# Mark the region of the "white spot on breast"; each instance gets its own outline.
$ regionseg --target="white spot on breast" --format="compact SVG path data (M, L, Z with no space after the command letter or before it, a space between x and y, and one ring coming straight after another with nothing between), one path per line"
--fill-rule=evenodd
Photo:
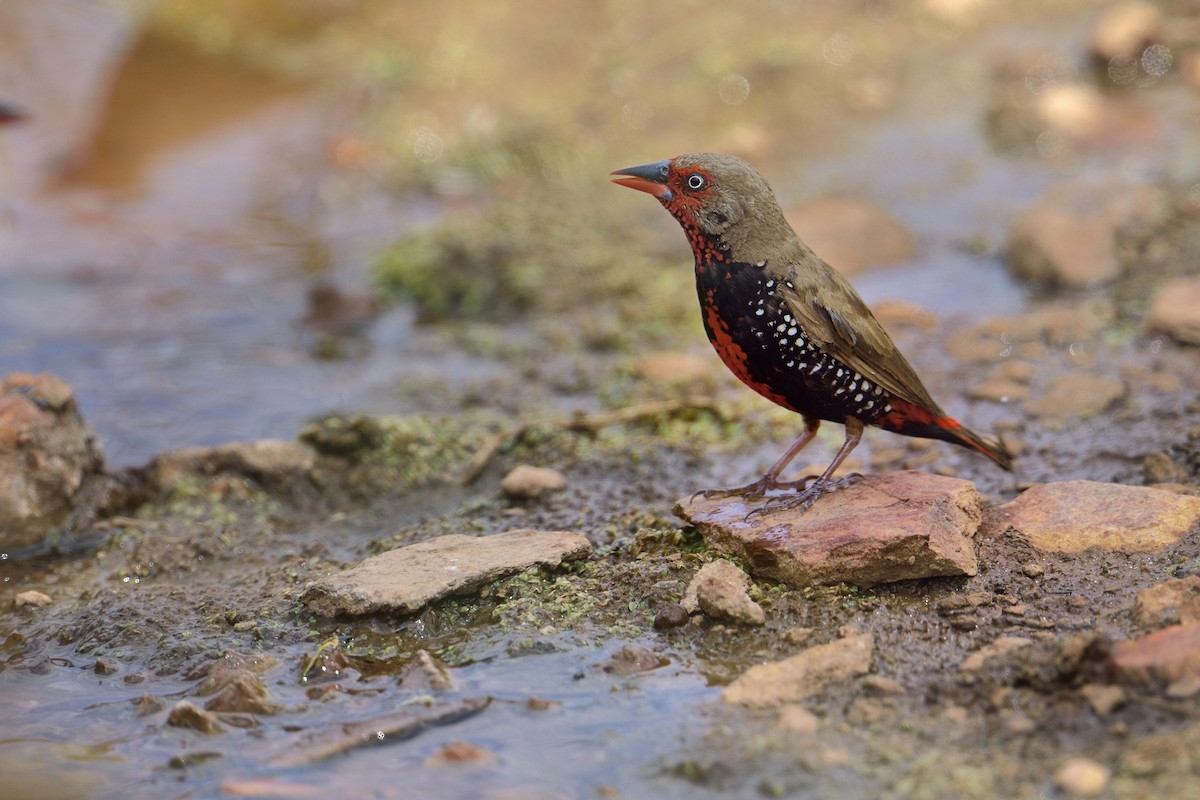
M773 288L775 284L775 282L772 278L772 280L768 280L765 285L768 289Z
M797 329L794 325L787 330L787 334L790 336L794 336L797 332Z
M763 260L758 262L757 263L756 261L755 266L761 268L765 267L767 264L767 260Z
M859 393L855 395L854 399L855 403L862 402L864 398L863 394Z
M864 392L869 390L871 388L871 384L866 380L862 380L861 387Z
M757 316L762 316L764 313L764 309L762 308L758 308L755 312Z

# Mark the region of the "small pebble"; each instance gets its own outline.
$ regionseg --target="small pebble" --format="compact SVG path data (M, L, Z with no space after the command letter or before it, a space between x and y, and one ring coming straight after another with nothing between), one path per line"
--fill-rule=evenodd
M45 593L35 590L28 590L16 594L13 599L14 605L17 609L26 606L40 607L48 605L52 603L52 598Z
M896 680L879 675L867 675L862 682L863 688L875 694L882 695L897 695L905 693L905 688Z
M1033 578L1042 577L1045 573L1045 568L1039 564L1033 563L1023 565L1022 572L1026 577Z
M99 658L93 665L93 671L99 675L110 675L115 673L119 670L117 664L107 659Z
M564 489L567 484L565 477L555 470L524 465L519 465L512 470L501 480L501 490L510 497L518 499L535 499L547 493Z
M1080 688L1081 693L1097 715L1105 716L1111 713L1126 702L1127 696L1125 689L1120 686L1105 684L1087 684Z
M1089 758L1081 757L1074 757L1067 760L1054 775L1055 784L1064 792L1080 797L1097 797L1105 792L1109 784L1110 770L1101 764Z
M661 609L655 617L653 627L657 630L666 630L682 626L688 622L689 616L686 610L680 604L670 604Z
M784 633L784 640L790 644L799 645L806 643L812 637L814 630L810 627L796 627L788 630Z
M488 765L498 763L499 759L490 751L486 748L472 743L459 740L454 740L443 745L440 749L425 760L424 766L428 768L439 768L450 767L457 764L465 764Z

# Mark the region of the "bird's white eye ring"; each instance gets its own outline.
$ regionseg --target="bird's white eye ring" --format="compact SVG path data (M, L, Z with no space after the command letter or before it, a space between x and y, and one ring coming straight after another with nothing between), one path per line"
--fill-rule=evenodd
M706 184L705 178L698 174L693 174L687 178L687 187L693 190L701 190Z

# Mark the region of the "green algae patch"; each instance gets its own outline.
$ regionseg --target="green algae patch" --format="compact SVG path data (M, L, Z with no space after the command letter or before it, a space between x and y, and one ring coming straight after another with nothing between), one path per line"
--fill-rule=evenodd
M472 456L498 428L495 417L468 414L455 417L415 415L374 417L365 415L333 415L312 423L301 432L300 439L314 447L323 458L318 462L316 480L325 487L340 486L361 497L383 491L407 491L437 482L456 481L458 473Z
M690 329L696 302L687 288L692 281L680 246L677 264L665 263L648 241L637 242L635 223L643 208L609 202L585 202L578 194L563 187L596 184L596 191L608 189L600 177L585 178L571 169L555 177L519 180L483 210L450 216L437 225L398 241L375 265L376 282L384 293L414 301L425 320L504 320L526 315L571 314L568 336L580 345L603 349L632 349L649 341L665 342Z
M233 475L220 475L211 477L188 475L173 481L163 494L138 508L135 515L139 520L168 522L172 524L229 526L242 522L249 524L265 524L283 508L279 501L244 477Z

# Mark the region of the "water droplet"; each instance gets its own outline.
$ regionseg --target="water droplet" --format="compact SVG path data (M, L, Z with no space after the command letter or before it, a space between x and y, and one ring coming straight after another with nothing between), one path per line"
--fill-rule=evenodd
M849 64L855 57L857 50L854 40L848 35L841 33L836 33L826 40L823 47L823 56L828 63L836 67L843 67Z
M1076 71L1073 65L1063 57L1052 57L1040 60L1026 71L1025 78L1026 88L1033 94L1037 95L1062 83L1075 75Z
M1058 132L1046 130L1038 135L1035 145L1039 155L1045 158L1056 158L1062 155L1064 150L1064 141L1062 136Z
M1149 75L1155 77L1160 77L1170 70L1173 63L1173 57L1170 50L1166 45L1159 43L1148 46L1143 52L1141 58L1142 69Z
M1116 85L1129 85L1137 79L1139 72L1139 65L1137 59L1127 56L1114 56L1109 63L1107 69L1109 80Z
M425 127L418 127L413 130L409 137L409 145L416 159L424 163L432 163L440 159L444 152L444 144L441 136L431 128Z
M743 75L732 73L722 78L718 86L718 93L723 102L732 105L737 105L745 101L750 91L750 83Z

